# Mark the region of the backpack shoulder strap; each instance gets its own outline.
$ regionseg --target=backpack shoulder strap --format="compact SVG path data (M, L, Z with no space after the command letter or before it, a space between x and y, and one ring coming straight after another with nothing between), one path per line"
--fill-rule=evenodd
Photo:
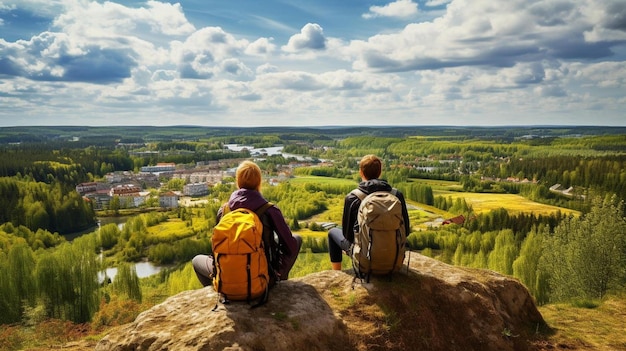
M255 212L263 225L262 239L264 251L268 262L268 272L270 277L267 283L268 289L274 285L278 280L278 275L276 272L278 271L280 250L278 244L274 238L273 222L269 215L265 215L267 210L275 204L268 202L258 208ZM267 300L267 296L268 292L267 291L262 302Z
M229 206L228 207L228 203L224 203L224 205L222 207L222 216L230 212L231 212L231 210Z
M358 197L361 201L369 194L366 193L362 190L358 188L355 189L351 191L351 193ZM392 188L392 190L388 192L396 197L398 193L398 191L396 188Z
M350 192L359 198L359 200L363 201L362 200L369 194L366 193L362 190L358 188L355 189Z
M258 208L254 211L257 215L258 217L262 217L269 208L273 206L273 203L269 202L266 202L266 203Z

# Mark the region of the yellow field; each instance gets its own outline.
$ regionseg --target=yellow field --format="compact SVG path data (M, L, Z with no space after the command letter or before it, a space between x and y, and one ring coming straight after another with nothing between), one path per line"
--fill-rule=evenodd
M473 207L475 213L481 213L496 209L503 208L507 210L509 214L526 213L532 213L536 215L549 215L559 211L565 214L578 214L580 212L555 206L543 204L529 200L519 195L511 194L472 193L460 192L434 191L435 196L451 197L452 199L463 198Z

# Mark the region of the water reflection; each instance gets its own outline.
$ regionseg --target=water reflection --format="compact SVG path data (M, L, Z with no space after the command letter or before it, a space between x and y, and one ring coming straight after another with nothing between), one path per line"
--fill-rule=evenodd
M224 147L230 150L235 151L240 151L244 149L248 150L252 156L262 156L266 155L268 156L277 155L281 155L285 158L294 158L300 161L310 161L314 160L310 157L286 153L283 152L283 146L277 146L261 148L256 148L252 146L248 145L232 144L224 144Z
M117 224L119 229L121 230L123 226L130 218L134 217L134 215L129 216L103 217L97 217L96 221L97 225L87 229L77 232L68 234L64 234L63 237L68 241L72 241L77 238L83 235L92 233L98 230L98 222L100 226L108 224L113 223Z
M147 262L140 262L133 264L138 277L140 278L144 278L158 273L162 270L168 268L167 266L158 266L146 261ZM105 270L105 271L98 274L98 278L100 282L103 282L106 275L112 282L117 273L117 267L112 267Z

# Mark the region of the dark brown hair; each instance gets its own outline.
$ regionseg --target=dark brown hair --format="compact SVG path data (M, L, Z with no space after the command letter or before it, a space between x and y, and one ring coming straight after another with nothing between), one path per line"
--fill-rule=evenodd
M362 176L368 180L371 179L377 179L381 175L382 169L382 162L377 156L369 154L363 157L359 163L360 172Z

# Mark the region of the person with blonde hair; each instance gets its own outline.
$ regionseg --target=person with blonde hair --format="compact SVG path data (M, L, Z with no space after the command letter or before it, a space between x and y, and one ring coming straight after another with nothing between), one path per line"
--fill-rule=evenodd
M302 244L302 238L298 235L292 233L279 208L273 205L266 210L264 215L268 221L263 220L264 225L269 225L276 238L279 252L278 257L267 257L273 262L267 262L269 266L277 267L274 277L270 277L276 281L288 279L288 275L296 260ZM269 202L261 194L262 173L258 165L251 161L243 161L238 167L236 173L236 184L238 189L232 193L227 203L218 210L217 217L218 223L223 215L225 205L231 211L240 208L245 208L255 211ZM212 284L214 271L213 256L201 254L193 257L192 264L198 278L204 287Z
M358 229L357 217L361 200L353 191L344 197L344 204L341 228L337 227L330 229L328 233L328 243L331 266L333 270L342 270L342 254L345 253L351 257L354 241L355 233ZM376 156L371 154L362 157L359 163L359 173L362 180L357 188L367 195L378 191L390 192L395 189L385 180L379 178L382 173L382 161ZM402 215L405 228L405 233L410 233L410 227L407 207L405 199L402 193L396 190L396 195L402 204Z

